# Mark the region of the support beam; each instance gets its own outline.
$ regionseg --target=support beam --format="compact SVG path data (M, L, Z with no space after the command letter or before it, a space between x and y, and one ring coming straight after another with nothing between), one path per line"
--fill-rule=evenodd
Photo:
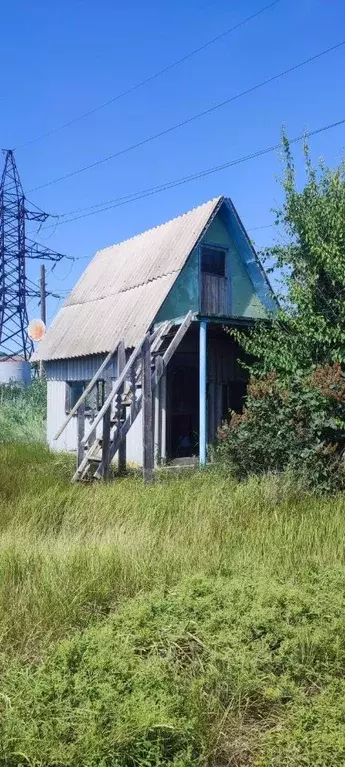
M142 354L142 350L144 339L143 339L134 350L126 364L120 376L116 379L114 387L105 401L101 409L98 413L89 430L85 435L83 439L83 444L86 444L92 431L96 428L101 421L110 404L111 404L119 390L126 380L127 375L134 364ZM165 324L156 329L150 336L150 342L152 343L158 335L163 334L165 328L168 323ZM62 430L67 424L67 419L62 428L57 434L56 438L59 436ZM101 369L101 367L97 374L97 380Z
M165 322L150 334L146 334L133 352L108 395L102 407L81 441L82 445L86 445L90 437L94 437L98 425L104 416L103 438L100 442L103 448L101 460L93 444L88 449L72 480L76 481L82 478L92 463L99 463L98 469L93 474L94 478L102 478L104 474L103 470L105 465L110 466L111 462L141 409L143 407L143 465L145 482L153 479L154 457L153 398L152 392L162 379L162 398L161 409L162 423L159 431L162 442L161 451L163 462L166 458L166 367L173 353L187 331L193 319L193 315L190 311L184 319L169 344L163 356L159 359L158 364L153 365L153 359L159 352L160 345L170 331L171 322ZM110 419L110 425L106 419L111 415L112 403L119 393L127 380L129 380L132 399L130 410L123 423L116 423L116 418ZM117 427L111 437L108 450L108 429L111 424ZM140 377L142 382L141 393L138 393ZM96 374L99 378L100 369Z
M199 465L203 467L206 463L207 439L207 411L206 392L207 370L207 322L204 320L200 321L199 336Z
M41 264L40 271L40 295L41 315L41 319L45 326L46 324L46 268L44 264ZM39 377L42 378L44 374L44 369L43 360L40 360L39 365Z
M161 462L165 465L167 458L166 440L167 410L167 374L166 369L161 378L160 384L161 390L161 398L160 396L161 404Z
M99 379L103 371L108 366L118 347L118 341L116 344L106 357L98 370L84 390L82 394L75 405L71 410L67 418L54 437L54 441L58 439L61 435L71 419L87 396L92 390L94 386ZM84 443L85 445L91 435L91 431L90 431ZM96 423L95 429L97 425Z
M112 405L111 402L103 417L102 440L102 475L104 479L108 479L111 460L110 459L110 443L111 421L111 415ZM107 375L105 377L105 398L108 396L112 386L111 378L108 371Z
M118 470L119 474L124 474L126 471L126 437L124 437L120 445L118 453ZM126 359L125 344L123 340L119 343L118 352L118 376L121 374L126 364ZM119 427L122 420L126 421L125 415L126 411L124 406L122 404L122 398L124 391L124 384L120 390L118 396L118 407Z
M162 452L161 446L162 444L162 418L161 395L162 376L164 368L163 360L161 356L157 356L155 364L155 370L157 382L154 392L154 464L159 466L161 464Z
M142 347L142 399L143 421L143 476L145 482L151 482L153 478L154 456L153 433L152 391L151 372L151 361L150 338L147 334Z
M77 412L77 470L84 457L85 453L84 448L82 444L82 440L84 436L85 428L85 400L79 405Z

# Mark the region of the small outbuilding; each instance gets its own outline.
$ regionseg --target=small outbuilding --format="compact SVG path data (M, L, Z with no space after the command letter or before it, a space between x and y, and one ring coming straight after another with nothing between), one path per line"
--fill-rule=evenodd
M265 319L275 306L272 290L254 249L230 198L218 197L174 219L125 241L97 252L55 318L34 358L43 361L48 386L47 431L48 444L54 450L77 451L76 480L87 476L106 477L111 463L117 457L120 471L127 463L144 466L144 475L149 478L155 465L198 456L201 465L206 461L207 445L215 439L216 431L230 409L240 412L246 390L246 375L238 361L242 352L225 328L250 326L257 319Z

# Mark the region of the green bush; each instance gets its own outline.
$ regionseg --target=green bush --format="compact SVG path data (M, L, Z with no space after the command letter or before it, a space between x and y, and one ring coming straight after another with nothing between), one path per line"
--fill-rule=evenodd
M254 376L269 376L260 385L268 390L259 395L252 386L243 418L233 420L232 429L221 431L220 455L232 464L237 474L244 475L249 472L275 471L290 468L310 486L328 490L344 487L342 452L344 441L344 410L345 396L337 400L338 389L345 393L341 367L345 370L345 167L344 160L335 168L327 168L322 160L313 166L308 146L304 146L304 176L301 185L297 177L294 161L287 137L283 133L283 199L280 208L275 210L278 239L261 253L281 288L277 307L267 318L267 322L257 321L251 329L229 331L243 347L250 360L248 366Z
M30 385L23 387L14 384L8 385L0 385L0 441L4 443L21 442L29 442L44 441L45 435L46 403L46 381L43 379L37 379L32 381Z
M324 491L343 489L345 485L343 453L345 442L345 381L339 364L320 367L308 376L300 376L283 381L273 372L260 379L253 379L249 387L246 406L242 415L233 414L229 423L224 424L219 431L217 453L219 459L229 465L237 476L242 478L251 474L289 470L310 488L317 488Z
M326 572L314 577L314 584L295 586L253 577L224 579L195 577L171 590L132 599L105 621L59 644L44 661L27 669L12 664L4 671L0 701L0 765L14 767L25 764L66 767L168 767L185 767L232 764L237 765L331 767L345 762L344 705L340 702L345 691L343 677L345 666L344 573Z

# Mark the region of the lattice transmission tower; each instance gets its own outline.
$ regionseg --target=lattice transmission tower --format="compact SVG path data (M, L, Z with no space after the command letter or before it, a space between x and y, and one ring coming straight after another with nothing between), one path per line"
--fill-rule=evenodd
M28 207L22 187L13 152L12 150L3 150L5 157L5 162L1 179L0 192L0 357L5 358L12 358L18 355L26 360L30 358L33 349L33 345L27 334L28 318L26 300L31 290L27 287L26 262L27 258L55 261L60 261L64 256L45 247L27 237L26 232L26 221L44 222L50 215L37 208L31 211Z

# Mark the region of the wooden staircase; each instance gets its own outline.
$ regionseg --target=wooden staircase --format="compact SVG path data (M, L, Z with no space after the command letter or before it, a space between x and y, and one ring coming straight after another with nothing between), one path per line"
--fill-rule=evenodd
M146 481L151 481L154 465L154 429L153 392L156 390L170 360L193 320L193 315L190 311L179 326L170 321L165 322L152 332L145 335L126 361L125 342L120 342L111 350L75 405L54 439L60 436L73 416L77 414L78 430L77 468L72 481L91 479L104 479L108 477L111 463L118 452L119 473L125 469L126 461L126 437L139 412L143 410L143 474ZM105 381L105 401L101 408L85 433L85 400L101 378ZM113 383L109 376L109 367L116 353L118 362L118 376ZM101 431L101 437L96 435Z

